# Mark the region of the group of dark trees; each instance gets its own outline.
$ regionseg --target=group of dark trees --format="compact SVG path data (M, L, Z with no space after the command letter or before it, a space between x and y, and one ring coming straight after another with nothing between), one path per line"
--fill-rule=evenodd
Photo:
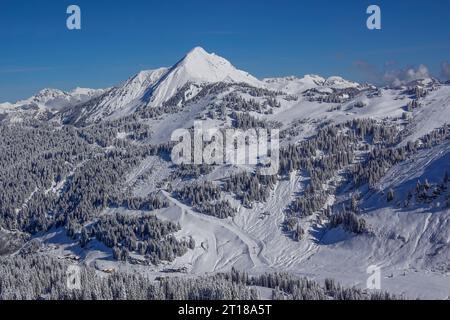
M236 211L226 199L222 199L222 190L220 186L208 181L192 183L174 192L174 195L181 200L194 208L201 213L217 217L223 219L235 215Z
M232 111L231 117L233 120L233 126L238 129L244 130L261 128L266 129L279 128L283 125L278 122L272 122L264 120L261 120L253 116L247 112L238 112Z
M260 113L264 113L265 110L264 106L252 98L248 100L246 100L239 95L234 93L232 93L224 97L222 103L224 104L227 109L237 111L243 111L248 112L252 111Z
M439 182L431 182L427 179L424 181L417 181L415 188L409 191L406 197L403 201L404 207L409 207L415 204L429 204L431 203L440 197L442 197L444 208L450 208L450 198L449 189L448 185L450 181L450 174L445 170L442 180ZM397 200L401 200L399 197Z
M98 235L103 240L110 239L99 233L86 233L83 226L96 220L106 208L121 208L146 212L168 206L167 200L151 194L145 197L135 197L124 185L128 173L149 155L161 155L170 151L170 146L154 146L137 143L147 136L147 127L135 122L130 117L89 126L77 127L69 125L57 127L50 123L38 122L0 125L0 134L2 138L0 142L0 187L3 191L0 195L0 226L8 230L16 230L33 234L54 227L65 227L68 235L84 243L89 238ZM158 249L159 245L167 240L154 238L152 244L146 243L151 248L139 252L145 252L154 261L172 258L185 252L185 244L169 237L168 242L174 249ZM122 244L124 239L117 237L121 247L133 251L134 247L130 247L128 243ZM126 133L125 138L117 138L118 133ZM117 219L117 224L125 223L124 219ZM122 228L131 228L125 224ZM152 257L149 252L156 252Z
M260 120L252 116L247 112L237 112L233 111L230 118L234 119L234 127L243 130L251 129L256 128L267 128L268 126L266 121L262 120Z
M256 172L252 172L244 171L234 174L227 178L225 178L223 189L225 191L234 193L245 207L251 208L253 202L266 202L278 180L277 175L262 175L257 169Z
M177 165L175 172L172 174L172 178L182 178L188 180L197 178L201 176L206 175L212 172L213 168L213 166L212 165L204 164L197 165L191 164L179 164L181 165Z
M387 143L375 145L368 153L364 161L358 163L354 166L352 171L353 181L357 187L358 186L368 183L370 187L374 187L377 182L383 177L387 170L396 164L405 160L415 153L420 150L427 149L440 143L450 138L450 131L447 124L442 127L434 130L418 140L414 142L409 142L404 146L397 147ZM399 133L395 136L399 137Z
M159 263L159 261L171 261L176 257L184 254L189 246L196 245L185 241L179 241L172 234L180 230L179 226L172 223L159 220L153 215L112 214L102 216L96 223L87 227L83 227L81 239L82 245L87 245L83 239L94 237L109 247L113 249L114 257L119 260L127 260L129 252L135 252L145 257L155 264ZM83 233L87 234L83 238Z
M412 99L414 100L409 101L406 107L406 111L411 112L415 109L419 108L420 106L420 102L416 99Z
M39 299L52 300L246 300L258 298L256 291L242 284L230 281L220 276L201 277L189 279L173 278L161 278L157 281L153 281L146 277L138 274L131 274L116 272L105 277L99 276L94 269L80 265L80 275L81 289L70 289L67 285L67 262L49 257L38 255L30 255L25 257L18 256L6 258L0 256L0 300L35 300Z
M329 279L322 285L317 282L283 273L265 274L254 277L234 269L227 273L186 279L173 277L164 277L153 281L143 275L118 272L104 276L99 276L95 270L89 267L80 265L80 289L67 287L68 276L67 272L68 266L67 262L42 255L33 254L28 256L0 257L0 300L134 300L253 300L258 299L258 287L273 289L272 299L317 300L390 300L403 298L379 291L371 292L355 288L346 288Z
M397 143L401 141L403 133L394 126L368 119L356 119L342 124L330 124L320 128L315 136L295 144L289 145L280 149L280 175L286 175L294 171L300 171L302 175L308 178L304 183L304 190L286 209L287 217L305 217L317 212L324 212L326 201L334 188L324 188L332 178L342 174L346 181L352 181L354 189L367 183L372 188L384 176L387 170L397 163L405 160L412 154L418 150L431 147L442 142L450 137L447 125L433 131L414 143L410 142L406 146L398 147ZM343 224L348 231L360 233L365 229L364 223L355 216L356 211L345 213L339 213L331 220L331 225ZM393 192L388 193L388 201L394 200ZM358 153L358 159L354 155Z
M390 300L401 299L402 297L391 295L386 292L379 291L371 292L356 288L347 288L342 286L331 279L326 279L323 285L315 281L309 280L306 278L300 278L290 274L284 273L268 273L257 276L250 276L245 272L233 268L229 274L223 274L225 278L230 280L234 283L239 283L253 286L273 289L271 297L275 300Z
M330 88L331 92L326 92L319 89L314 88L304 91L303 95L311 102L315 101L325 103L343 103L352 99L356 96L361 93L361 90L357 88L348 88L342 89Z
M366 233L368 231L368 227L366 221L362 218L359 217L353 212L345 210L334 214L330 216L329 221L329 228L335 228L341 226L345 230L351 233L360 234Z
M220 187L209 181L204 181L206 182L190 184L177 191L176 192L176 196L186 202L192 206L196 206L206 201L212 201L219 200L221 192Z
M284 220L283 225L284 232L285 232L290 235L291 238L296 241L299 241L303 239L305 235L305 231L302 227L300 223L300 219L296 217L291 216L287 218Z
M179 190L175 191L174 195L181 200L199 211L199 212L221 218L224 218L235 215L236 211L227 200L224 199L223 192L231 192L239 199L246 208L251 208L253 202L266 202L270 194L271 190L273 190L278 178L277 175L263 175L257 170L253 172L244 171L237 173L225 178L222 185L217 184L207 181L200 183L194 183L188 184Z
M421 85L412 85L414 86L409 86L403 93L411 96L416 100L418 100L427 96L430 90L427 88Z
M353 163L354 159L354 153L362 148L364 143L368 139L372 140L377 139L377 135L385 134L382 128L378 132L376 124L369 121L359 120L355 120L341 124L334 124L328 125L320 129L316 135L309 139L300 142L296 144L291 144L280 149L280 175L288 175L294 171L299 171L309 179L304 184L304 190L288 207L286 211L288 216L292 216L303 217L308 216L323 209L331 191L325 188L331 179L337 175L339 171L347 167Z

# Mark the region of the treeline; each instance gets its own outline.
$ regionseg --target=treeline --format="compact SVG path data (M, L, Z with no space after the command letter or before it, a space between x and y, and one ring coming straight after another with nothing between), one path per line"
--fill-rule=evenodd
M194 208L199 212L204 214L209 215L223 219L235 215L236 209L232 207L228 200L222 199L222 189L217 185L209 181L205 181L200 183L200 182L189 184L174 192L175 197Z
M233 268L229 274L223 274L225 278L234 282L248 285L273 289L272 294L272 299L277 300L391 300L402 299L403 297L392 295L386 292L380 291L371 292L366 290L359 289L354 287L348 288L342 286L331 279L326 279L323 285L315 281L304 278L297 277L291 274L285 273L268 273L257 276L250 276L245 272Z
M97 143L100 147L105 148L109 146L123 147L123 143L119 137L119 134L124 136L127 139L135 141L142 141L151 137L151 130L149 126L138 121L137 115L133 115L115 120L107 121L98 123L98 124L81 127L78 131L78 135L89 144Z
M313 88L305 91L303 94L310 102L315 102L315 101L323 103L342 103L348 101L352 99L362 92L362 90L355 88L343 88L345 89L330 88L331 92L326 92L319 89Z
M17 230L33 234L48 230L53 227L65 227L70 238L79 239L83 243L97 235L111 245L120 244L119 248L123 251L120 256L126 256L125 249L133 251L134 247L129 243L136 234L129 232L125 234L130 237L127 241L116 234L117 242L101 233L90 233L82 227L96 221L105 209L121 207L130 210L138 210L146 212L168 206L167 200L151 194L145 197L135 197L124 185L128 173L147 157L154 155L165 156L170 150L170 145L151 146L138 144L130 138L117 139L118 133L134 130L140 131L141 126L124 119L82 128L71 126L56 127L49 123L40 123L8 125L4 124L0 125L0 133L2 137L0 144L0 186L4 192L0 196L0 227L9 230ZM169 238L168 242L173 248L162 249L153 243L147 243L150 249L140 250L150 256L153 261L165 259L182 254L186 245ZM132 227L126 224L116 228L121 230ZM124 223L124 219L118 219L116 224ZM154 241L164 242L162 238Z
M404 298L380 291L372 292L356 288L346 288L329 279L322 285L317 282L283 273L265 274L258 276L250 276L246 273L234 269L230 272L208 276L187 279L177 278L160 278L156 281L152 281L148 278L137 273L129 274L118 272L100 277L94 269L80 265L80 279L81 289L69 289L67 285L67 273L68 264L63 261L40 255L28 255L30 256L0 257L0 300L174 300L253 300L258 299L258 287L272 289L272 299L317 300L391 300Z
M443 202L442 204L444 208L450 208L450 198L449 189L448 185L450 181L450 175L446 169L442 176L442 180L439 182L430 182L427 178L423 182L418 180L414 189L409 190L406 196L403 200L403 205L405 208L410 207L416 204L430 204L432 203L441 197ZM390 189L387 196L387 200L400 202L403 199L396 195L394 190ZM437 204L441 205L439 201Z
M408 159L411 155L416 153L417 151L430 148L439 144L446 140L450 139L450 131L447 124L433 131L414 142L408 142L405 146L397 147L391 147L381 144L373 148L367 155L365 160L355 165L352 171L353 181L356 187L367 183L370 187L374 187L377 182L383 177L387 170L396 164Z
M94 269L80 265L81 289L69 289L67 285L67 263L50 257L38 255L30 255L25 257L18 256L6 258L0 256L0 300L248 300L257 298L257 293L243 284L234 283L218 276L183 279L177 278L162 278L158 281L153 281L139 274L127 274L118 272L105 276L99 276Z
M50 125L43 125L27 126L18 124L16 125L0 125L0 132L1 138L0 143L0 187L3 191L0 195L0 226L10 230L15 229L28 232L36 232L47 228L51 222L48 214L56 204L58 195L50 191L52 185L62 183L79 164L88 160L98 151L96 147L90 145L80 138L76 129L69 126L56 130Z
M234 124L234 127L239 129L244 130L256 128L268 128L268 125L266 121L262 120L260 120L252 116L247 112L237 112L233 111L231 115L231 117L234 121L233 126Z
M134 252L143 256L154 264L158 264L161 261L172 261L176 257L183 255L189 248L194 249L195 243L177 240L172 234L180 230L179 226L170 222L162 221L158 219L153 215L110 214L101 217L95 224L83 228L80 241L82 246L86 246L90 238L94 237L109 247L113 249L114 259L127 261L130 252Z
M227 192L231 192L235 194L245 207L251 208L253 202L263 202L267 201L278 180L277 175L262 175L258 170L255 172L251 172L243 171L239 173L233 174L229 177L225 179L223 189Z
M358 234L362 234L368 232L368 227L366 221L362 218L358 217L354 212L348 211L342 211L337 213L333 214L329 217L329 228L341 227L348 232Z
M359 234L365 232L367 227L362 219L358 218L355 214L357 208L353 208L351 213L338 213L333 216L331 208L327 208L327 201L337 187L333 181L340 176L347 180L353 176L348 171L355 167L365 168L364 164L365 158L360 156L369 152L371 148L388 148L399 142L399 130L394 126L390 126L386 123L368 119L355 119L341 124L327 124L319 128L316 135L308 139L287 146L280 149L280 176L287 176L292 172L298 171L306 178L303 183L303 191L286 207L285 214L284 230L294 239L299 240L303 238L304 232L298 219L310 216L318 212L325 218L330 217L331 221L328 226L332 228L341 225L348 231ZM357 161L355 154L359 157Z
M294 241L299 241L303 239L305 235L305 231L302 227L300 223L300 219L299 218L290 216L285 219L283 223L283 231L289 235Z
M260 128L266 129L279 128L283 125L278 122L271 121L261 120L251 115L247 112L238 112L232 111L231 117L233 120L233 126L238 129L244 130Z
M227 95L222 99L222 103L227 109L237 111L242 111L249 112L251 111L259 113L263 113L267 110L263 105L252 98L248 100L244 99L239 95L233 92Z

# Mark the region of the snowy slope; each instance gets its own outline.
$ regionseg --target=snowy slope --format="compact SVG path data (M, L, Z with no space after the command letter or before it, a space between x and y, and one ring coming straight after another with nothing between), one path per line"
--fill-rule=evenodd
M445 170L450 171L450 144L446 142L429 150L421 150L410 159L391 168L380 182L379 187L384 190L391 188L395 191L395 201L389 204L384 193L371 194L362 201L364 212L363 217L371 226L374 236L340 238L336 231L330 231L324 236L323 241L327 239L329 244L323 244L319 246L317 253L297 267L295 272L312 275L321 279L332 276L350 285L365 286L366 268L370 265L379 265L382 269L382 288L392 292L405 293L411 297L448 299L450 294L450 209L445 207L445 196L442 195L430 203L419 203L404 207L404 201L409 191L414 190L418 180L423 183L426 179L433 183L441 183Z
M340 89L358 87L359 85L358 83L350 81L338 76L333 76L331 77L330 77L325 81L324 86L328 86Z
M327 79L317 75L306 75L301 78L294 77L274 78L267 78L263 80L267 85L270 89L286 92L290 94L300 94L305 91L310 89L315 88L322 90L331 89L331 88L338 89L355 88L360 87L358 83L346 80L341 77L334 76Z
M160 80L163 75L167 73L168 69L166 68L158 68L160 69L142 71L130 78L118 87L112 89L103 96L100 101L95 104L88 112L93 121L100 118L104 115L110 115L115 113L119 115L126 115L132 112L141 104L144 97L151 91L153 86Z
M121 85L111 90L101 97L100 101L96 101L91 105L87 106L82 106L81 114L87 122L91 122L101 119L117 118L123 116L129 115L135 111L138 107L158 107L175 95L177 92L187 84L195 84L200 85L220 82L233 83L245 83L257 87L265 87L265 83L257 79L246 72L237 69L230 62L223 58L212 53L207 53L202 47L196 47L177 63L169 68L161 68L154 70L143 71L132 77ZM191 99L195 96L196 92L192 92Z
M421 103L421 107L414 111L414 116L412 126L410 130L411 134L406 141L413 141L433 130L446 124L450 124L450 86L443 86L427 95Z
M1 104L0 109L5 111L21 107L36 108L44 110L62 110L66 112L76 112L78 120L82 118L87 122L92 122L104 119L116 118L132 114L139 107L158 107L175 95L187 84L195 84L199 85L215 83L243 83L258 88L263 88L298 95L307 90L314 88L327 92L335 89L356 88L360 85L337 76L326 79L316 75L306 75L302 78L291 77L279 78L269 78L261 81L244 71L237 69L227 60L213 53L209 53L200 47L195 47L178 62L170 68L163 68L141 71L118 86L112 89L98 90L77 88L70 92L66 92L56 89L44 89L34 96L26 100L20 101L14 104ZM190 93L190 98L195 97L199 89Z
M236 69L230 62L223 58L214 54L207 53L202 47L196 47L189 52L185 57L172 67L168 73L157 83L153 90L151 98L151 105L156 106L167 100L172 96L182 87L188 82L201 83L230 82L238 83L243 82L257 87L264 86L264 84L246 72Z
M268 87L272 89L286 92L292 94L299 94L309 89L322 86L326 80L318 75L306 75L302 78L298 78L293 76L292 77L276 78L267 78L262 80L267 83Z
M27 99L18 101L15 103L6 103L0 104L0 109L7 109L11 110L16 109L35 109L57 111L61 110L66 107L82 103L90 100L104 93L105 89L76 88L69 92L67 92L57 89L46 88L40 91L35 95Z
M202 214L176 199L167 191L161 192L170 202L170 207L156 212L159 218L179 223L182 229L175 235L180 238L193 237L196 247L167 265L176 269L186 267L192 275L223 271L235 267L254 273L269 271L285 271L320 279L333 278L346 284L365 287L366 269L371 263L383 266L383 288L396 293L405 293L412 297L433 297L446 298L450 296L450 212L443 204L446 200L443 195L431 204L417 204L406 209L399 205L409 190L414 187L417 180L438 182L446 168L450 171L450 146L448 142L430 149L418 152L410 159L394 166L385 173L379 184L379 190L394 189L399 199L394 203L387 203L385 193L367 193L362 201L363 215L374 234L355 236L339 228L330 230L313 215L301 221L306 231L305 238L298 242L292 240L282 229L286 206L300 194L304 177L296 171L288 179L279 179L267 202L254 204L253 209L245 208L228 193L231 203L239 210L234 218L220 219ZM196 120L205 118L231 94L248 102L252 100L270 109L268 113L244 109L238 112L247 112L261 120L279 122L282 129L292 128L296 134L281 143L295 143L309 137L325 122L343 122L357 118L368 118L388 121L409 133L400 145L416 140L432 130L450 122L450 86L424 79L408 85L426 88L432 85L436 87L420 100L420 107L406 113L406 105L415 99L406 86L399 88L373 88L337 77L324 78L314 75L259 80L247 73L237 69L225 59L196 47L172 67L140 72L115 88L105 90L77 89L69 93L48 89L19 104L1 104L0 111L9 112L20 106L35 103L38 109L74 109L89 122L118 118L132 114L140 107L158 108L189 84L196 84L197 91L191 91L193 97L207 84L220 82L234 85L195 100L185 102L181 109L150 119L138 119L152 129L148 140L138 142L156 145L168 142L173 131L180 128L191 128ZM153 155L143 160L124 183L136 194L143 196L158 190L176 169L170 163ZM198 179L220 182L237 168L225 165ZM204 124L223 128L231 122L230 118L234 105L230 104L223 119L210 119ZM341 94L342 100L315 100L304 93L310 90L323 96ZM241 83L261 89L259 93L252 96ZM151 170L148 181L137 181L139 174ZM144 270L155 275L162 271L165 265ZM87 252L88 263L99 263L92 252ZM280 105L268 107L266 94ZM174 180L172 186L193 181ZM330 205L340 195L334 194L329 197ZM117 268L132 268L124 264L117 264ZM405 112L410 119L402 119Z

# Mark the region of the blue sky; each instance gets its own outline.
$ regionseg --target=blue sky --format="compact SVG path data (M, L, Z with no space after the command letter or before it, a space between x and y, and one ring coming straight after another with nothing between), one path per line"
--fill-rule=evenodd
M44 87L53 87L68 90L78 86L99 88L118 84L139 70L172 65L193 47L199 45L228 59L237 67L247 71L258 77L296 75L313 73L325 76L339 75L358 81L376 81L387 69L398 70L425 64L433 75L439 76L442 62L450 60L450 0L421 1L417 0L368 1L362 0L329 1L323 0L279 0L275 1L237 0L167 0L163 1L143 0L85 0L27 0L0 0L0 101L12 101L30 96ZM69 31L66 27L66 7L71 4L80 5L82 13L82 31ZM366 28L366 8L371 4L378 4L382 11L382 31L371 31Z

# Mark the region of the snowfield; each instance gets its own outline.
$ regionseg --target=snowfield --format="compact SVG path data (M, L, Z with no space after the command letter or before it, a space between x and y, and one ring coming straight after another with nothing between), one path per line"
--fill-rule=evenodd
M169 207L151 210L160 220L173 222L182 228L173 235L180 240L194 239L196 246L171 262L165 261L158 265L140 265L114 261L112 249L94 238L85 249L61 228L35 234L32 240L42 243L44 253L57 257L73 254L83 262L99 270L114 269L145 274L152 278L163 276L192 277L237 269L256 275L266 272L286 272L322 281L329 277L349 286L366 287L367 268L372 265L381 266L383 290L413 298L450 299L450 214L448 189L442 190L427 201L414 200L405 205L409 193L416 190L418 181L438 186L450 168L450 140L416 152L405 160L391 166L372 189L343 184L350 167L340 170L323 189L330 192L323 209L299 220L306 235L296 242L284 228L288 205L296 199L303 196L309 179L301 169L291 172L288 177L279 177L265 202L252 202L252 207L245 207L235 194L224 191L224 197L237 212L234 216L221 219L204 213L175 196L173 191L194 182L211 181L221 186L233 173L253 168L227 165L215 166L209 173L196 177L177 176L180 170L160 154L152 154L145 157L118 184L124 194L129 191L134 197L144 197L154 193L168 201ZM247 73L237 69L225 59L196 47L172 67L141 72L114 88L96 90L79 88L69 93L52 89L45 89L32 98L14 103L0 103L0 122L20 123L28 119L41 120L63 126L66 114L77 127L80 118L89 130L97 124L129 118L144 110L158 110L179 93L182 97L171 110L154 117L137 117L136 124L148 126L150 134L133 143L139 146L168 144L174 130L192 128L195 121L204 120L205 127L225 128L237 120L231 117L233 111L246 113L265 123L277 123L280 130L293 131L279 142L283 146L294 145L311 138L326 124L342 124L355 119L370 119L389 124L406 133L396 147L405 146L450 123L450 85L429 82L424 96L419 98L406 86L399 88L379 88L363 85L335 76L327 79L314 75L259 80ZM360 215L367 222L370 232L357 235L341 227L328 228L328 220L319 212L351 197L356 191L361 192ZM84 168L82 163L59 181L47 186L47 193L63 195L75 172ZM102 209L101 216L122 213L140 216L141 210L130 210L119 207ZM132 131L125 131L118 125L113 139L126 142ZM393 201L387 201L387 190L392 190L395 196ZM115 151L118 145L108 147L98 146L103 151ZM407 110L416 99L421 106ZM237 109L239 102L248 110ZM140 257L135 251L131 256Z

